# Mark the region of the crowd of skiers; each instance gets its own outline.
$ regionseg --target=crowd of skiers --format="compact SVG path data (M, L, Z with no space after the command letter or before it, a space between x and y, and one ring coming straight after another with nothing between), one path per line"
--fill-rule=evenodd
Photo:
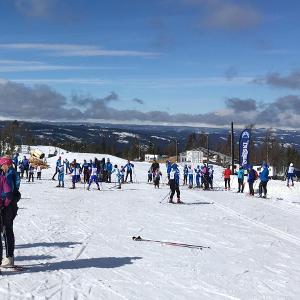
M128 178L130 182L133 182L133 178L134 166L129 160L125 165L119 168L117 164L113 165L108 157L106 161L104 157L100 160L96 159L88 161L84 159L83 163L81 164L74 159L71 163L67 159L63 160L60 156L56 162L55 172L51 180L55 180L56 175L58 175L58 183L57 187L64 187L64 175L71 175L72 181L72 185L71 189L75 189L76 183L81 182L88 185L86 190L89 190L93 182L97 185L97 189L100 190L100 183L103 182L111 183L113 173L115 176L116 188L121 188L121 184L127 182Z

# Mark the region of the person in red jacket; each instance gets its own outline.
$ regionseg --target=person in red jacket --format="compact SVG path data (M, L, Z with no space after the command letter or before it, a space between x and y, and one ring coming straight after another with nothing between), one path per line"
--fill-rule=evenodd
M228 190L226 189L230 190L230 177L231 173L230 166L229 166L223 171L223 175L225 183L225 190Z

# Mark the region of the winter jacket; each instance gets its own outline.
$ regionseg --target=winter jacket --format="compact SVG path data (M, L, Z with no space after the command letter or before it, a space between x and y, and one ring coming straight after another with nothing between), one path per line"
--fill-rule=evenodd
M12 197L12 191L6 177L4 175L0 175L0 209L2 206L6 207L10 204Z
M131 163L128 163L123 167L128 169L127 170L127 171L131 171L134 167L135 166Z
M230 179L231 171L230 169L225 169L224 172L224 179Z
M259 176L260 180L263 182L268 182L269 180L269 170L267 166L264 166L264 167Z
M113 166L111 162L107 162L105 165L105 167L106 171L111 172L112 172Z
M238 179L243 180L244 180L244 169L239 169L237 173L237 175Z
M255 172L255 170L254 169L250 169L248 175L248 181L249 183L253 183L254 182L256 178L254 177L256 177Z
M290 175L295 175L295 168L293 166L289 166L287 174L288 173Z
M24 169L28 169L29 167L29 160L26 158L24 158L22 162L22 163L24 167Z
M171 171L172 165L169 161L167 164L167 174L169 175Z

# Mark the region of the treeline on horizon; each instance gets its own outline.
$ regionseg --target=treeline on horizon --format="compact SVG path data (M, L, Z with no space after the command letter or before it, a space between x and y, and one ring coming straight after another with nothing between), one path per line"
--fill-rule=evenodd
M20 145L27 145L31 146L42 145L49 145L61 148L71 152L102 153L114 155L126 159L132 160L137 159L144 160L145 154L165 155L169 157L176 155L176 146L175 142L159 148L152 140L146 143L135 137L130 145L123 146L122 149L116 147L114 143L108 143L108 138L102 137L93 143L87 143L67 140L56 142L49 138L41 138L32 133L30 129L16 121L7 122L4 127L0 130L0 154L3 155L5 154L12 155L16 152L20 151ZM275 138L271 129L267 129L263 141L257 141L255 135L252 135L250 142L250 163L254 165L259 165L264 161L280 170L284 170L292 161L296 167L300 165L300 154L294 146L286 146ZM194 132L188 136L187 141L184 147L177 150L190 150L200 148L207 148L207 134L203 132L199 133ZM231 136L229 133L225 141L220 141L213 147L209 149L226 155L231 156ZM235 159L238 159L239 151L238 136L235 136ZM253 125L249 126L253 129Z

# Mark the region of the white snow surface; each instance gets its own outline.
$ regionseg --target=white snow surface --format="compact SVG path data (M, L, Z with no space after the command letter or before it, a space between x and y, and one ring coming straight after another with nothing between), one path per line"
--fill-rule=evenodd
M160 189L154 189L153 184L147 184L147 174L150 164L135 162L134 183L123 185L121 190L112 189L113 184L102 184L102 190L98 192L93 184L91 191L85 190L83 184L78 183L75 190L69 189L71 182L70 175L65 176L66 188L56 188L57 181L49 180L53 175L56 156L48 160L52 168L42 172L43 180L30 183L22 180L21 188L22 198L19 203L20 209L14 223L16 246L15 254L16 264L28 266L28 270L21 272L3 270L0 279L0 299L216 299L300 299L300 185L298 181L293 188L286 187L286 183L281 181L268 182L269 199L247 197L247 188L244 194L236 194L237 179L233 178L233 187L231 191L202 191L181 186L181 199L187 204L181 205L169 204L163 199L170 191L165 183L166 168L161 164L163 175ZM68 153L63 151L62 159L78 160L109 157L113 164L124 165L127 161L109 155ZM132 236L138 235L150 239L176 242L212 247L202 250L156 243L132 241ZM215 167L215 186L223 186L220 167ZM47 147L42 147L43 151L49 153Z

